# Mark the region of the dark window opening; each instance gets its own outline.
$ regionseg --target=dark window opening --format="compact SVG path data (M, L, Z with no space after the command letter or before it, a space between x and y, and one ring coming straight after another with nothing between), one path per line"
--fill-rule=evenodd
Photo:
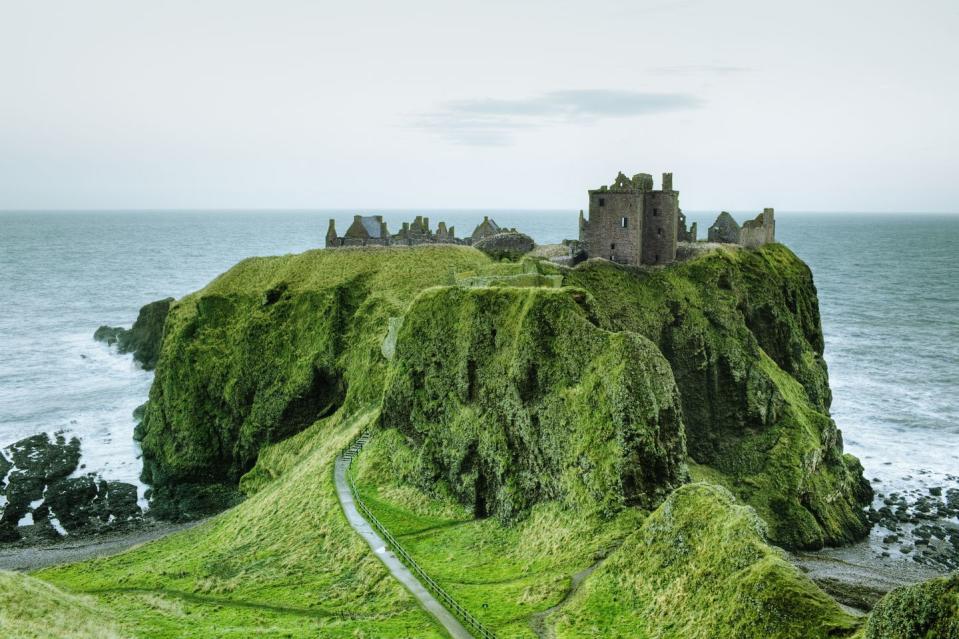
M657 234L658 236L662 236L662 228L657 228Z
M654 260L657 264L659 261L659 254L655 254L654 259Z
M605 199L603 198L599 198L598 203L600 207L604 207L605 205Z
M614 244L616 243L611 243L611 250L615 250L616 245Z
M658 217L659 213L659 209L658 208L654 208L653 211L653 215L654 217Z
M626 217L622 217L621 222L622 229L623 228L627 228L628 226L628 218Z

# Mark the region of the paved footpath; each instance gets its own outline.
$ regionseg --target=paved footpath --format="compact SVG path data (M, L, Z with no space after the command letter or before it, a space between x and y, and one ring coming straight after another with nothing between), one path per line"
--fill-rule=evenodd
M374 553L385 565L393 576L405 586L426 610L432 614L454 639L474 639L471 635L449 611L422 585L410 571L386 546L385 542L360 513L357 508L346 478L346 474L350 461L338 455L335 464L334 477L338 497L350 525L367 541Z

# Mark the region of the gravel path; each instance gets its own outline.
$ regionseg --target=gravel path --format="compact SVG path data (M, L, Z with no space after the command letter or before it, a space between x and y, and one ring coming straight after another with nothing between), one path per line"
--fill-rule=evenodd
M0 547L0 569L20 571L32 571L51 566L113 555L139 545L194 526L203 520L181 524L175 524L151 521L133 531L73 539L67 538L55 542L26 546L14 546Z
M377 557L383 562L394 578L401 582L428 612L432 614L454 639L474 639L471 635L460 623L416 578L410 571L386 546L385 542L362 516L356 506L345 475L351 461L340 455L336 459L334 475L337 494L347 519L351 525L369 545Z

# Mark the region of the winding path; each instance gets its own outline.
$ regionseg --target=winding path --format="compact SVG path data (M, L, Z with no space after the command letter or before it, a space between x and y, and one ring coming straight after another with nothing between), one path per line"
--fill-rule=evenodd
M432 614L453 639L473 639L473 637L461 624L421 583L411 572L387 547L385 542L366 520L362 516L356 506L347 478L347 473L351 459L342 455L337 455L334 471L334 477L337 494L347 519L352 527L364 538L378 558L383 562L394 578L401 582L428 612Z

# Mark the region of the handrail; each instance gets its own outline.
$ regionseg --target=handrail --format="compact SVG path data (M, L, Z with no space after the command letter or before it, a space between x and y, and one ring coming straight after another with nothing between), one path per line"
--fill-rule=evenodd
M352 469L353 461L370 438L371 432L367 430L362 432L346 447L341 451L340 456L349 462L346 469L346 477L355 503L371 525L381 534L393 551L419 579L423 585L442 601L444 605L481 639L496 639L496 635L486 627L458 602L433 579L422 568L378 519L362 499L354 481Z

